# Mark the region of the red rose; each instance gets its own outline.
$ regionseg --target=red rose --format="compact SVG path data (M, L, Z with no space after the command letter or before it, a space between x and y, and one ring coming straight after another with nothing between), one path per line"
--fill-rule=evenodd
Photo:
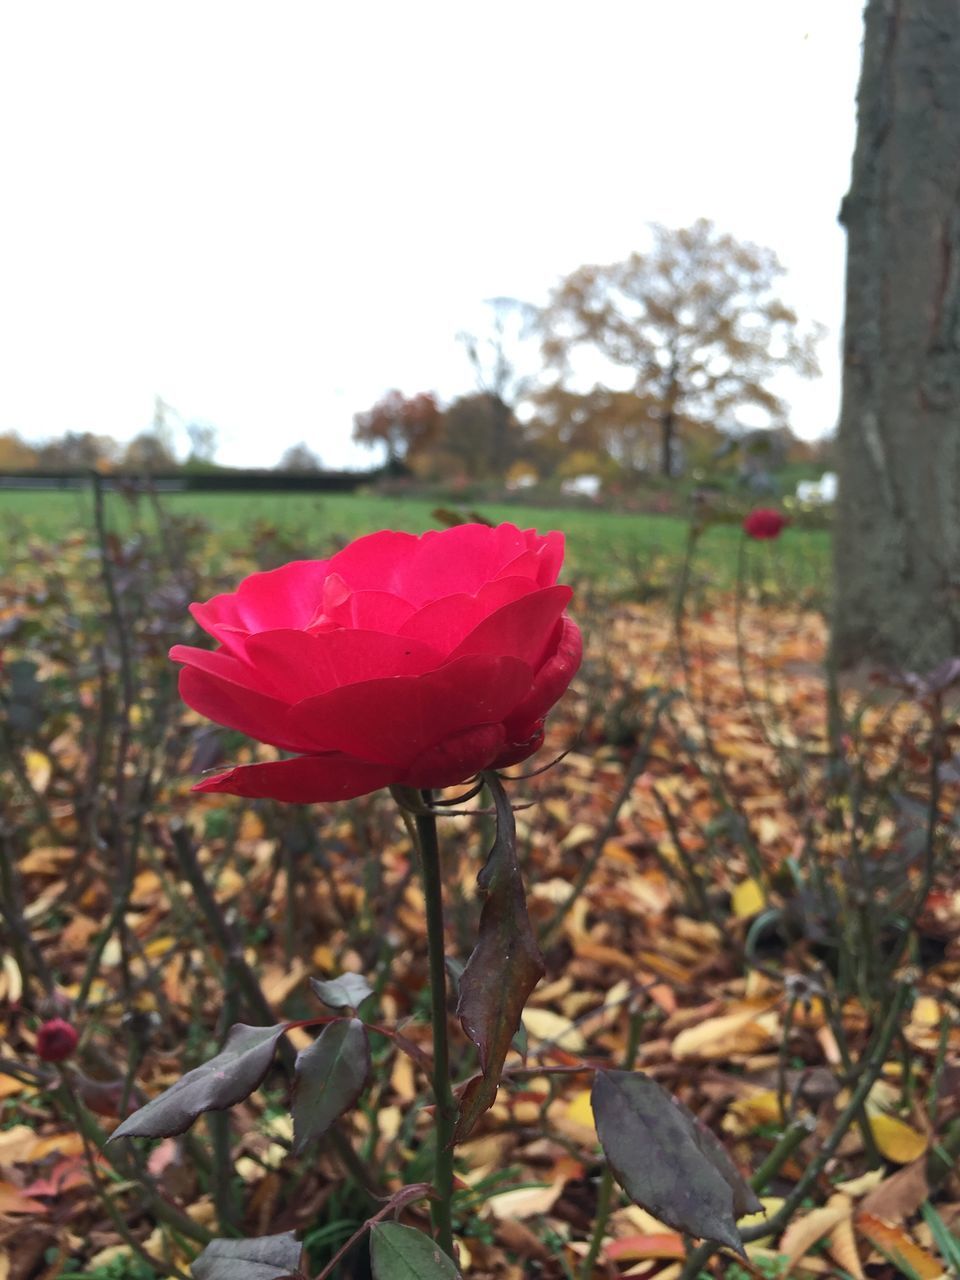
M743 521L743 529L746 535L759 540L776 539L788 523L786 517L776 509L759 508L750 512Z
M54 1018L43 1023L38 1030L36 1042L37 1054L41 1060L49 1062L60 1062L71 1056L78 1043L78 1033L70 1023L60 1018Z
M385 531L360 538L326 561L300 561L245 579L236 591L190 607L194 617L221 645L214 652L177 644L170 657L186 664L180 675L180 694L189 705L214 721L296 755L290 759L238 767L198 783L194 789L305 803L354 797L391 784L430 789L454 785L482 770L515 764L539 749L544 717L569 684L582 656L580 631L564 612L572 590L555 584L563 556L563 534L538 535L507 524L494 528L469 524L422 535Z

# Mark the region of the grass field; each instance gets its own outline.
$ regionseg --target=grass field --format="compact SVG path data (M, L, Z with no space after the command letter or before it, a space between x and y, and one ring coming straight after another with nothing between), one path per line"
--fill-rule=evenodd
M336 541L388 527L417 533L437 525L434 501L363 494L178 494L163 495L162 507L172 515L194 515L208 524L219 546L239 550L271 528L290 557L328 555ZM567 536L569 574L603 579L615 586L658 594L668 588L683 558L689 530L685 520L665 515L619 513L588 508L560 509L514 504L483 504L480 511L487 519L508 520L526 527L563 529ZM32 537L57 538L92 526L92 498L88 492L7 492L0 492L0 528L5 546L21 546ZM829 580L830 535L822 530L789 529L777 543L752 547L754 569L771 583L792 592L821 596ZM717 523L705 530L695 560L701 577L720 587L731 585L736 572L739 525ZM142 501L136 510L122 497L108 496L108 520L119 529L131 527L138 519L153 520L150 504Z

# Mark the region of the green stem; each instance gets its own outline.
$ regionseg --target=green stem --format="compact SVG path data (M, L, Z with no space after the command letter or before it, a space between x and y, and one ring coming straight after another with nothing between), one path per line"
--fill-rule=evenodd
M453 1144L457 1110L451 1084L449 1050L442 886L436 819L432 813L418 813L415 817L425 898L428 945L433 1043L433 1089L435 1104L435 1153L434 1186L438 1198L431 1202L431 1216L437 1243L453 1259L452 1203L454 1168Z

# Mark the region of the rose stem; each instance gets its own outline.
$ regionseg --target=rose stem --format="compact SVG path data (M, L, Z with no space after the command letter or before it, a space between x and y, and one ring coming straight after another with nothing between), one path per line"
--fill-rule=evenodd
M417 813L416 823L425 898L429 962L433 1043L433 1089L435 1104L435 1161L434 1184L438 1199L431 1201L431 1216L438 1244L453 1259L452 1202L454 1168L453 1137L457 1111L450 1076L442 887L436 819L434 813ZM430 792L423 792L424 801L430 805Z

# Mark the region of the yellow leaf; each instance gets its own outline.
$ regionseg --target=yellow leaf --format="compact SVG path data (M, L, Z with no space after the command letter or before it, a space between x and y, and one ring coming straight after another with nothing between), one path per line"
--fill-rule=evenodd
M722 1124L724 1130L735 1135L740 1135L762 1125L780 1122L781 1116L778 1096L775 1090L764 1090L747 1097L738 1099L731 1104Z
M173 950L177 944L177 940L171 936L167 935L160 935L151 939L146 944L144 950L146 955L150 958L155 958L163 956L169 951Z
M882 1113L869 1114L870 1127L880 1153L887 1159L899 1164L907 1164L917 1159L927 1150L928 1138L899 1118Z
M50 760L44 753L34 750L26 750L24 760L27 775L34 790L42 794L48 786L52 772L52 766Z
M575 1095L568 1104L565 1113L568 1119L574 1122L592 1130L595 1126L593 1113L590 1099L591 1095L591 1090L583 1090Z
M732 895L732 904L734 915L740 919L747 919L759 913L765 905L765 898L761 887L757 880L751 877L739 883L734 889Z
M739 1219L737 1225L740 1230L757 1226L773 1216L785 1204L782 1197L760 1197L760 1201L763 1207L763 1211L747 1215ZM764 1236L755 1242L758 1246L762 1247L769 1243L771 1236Z

